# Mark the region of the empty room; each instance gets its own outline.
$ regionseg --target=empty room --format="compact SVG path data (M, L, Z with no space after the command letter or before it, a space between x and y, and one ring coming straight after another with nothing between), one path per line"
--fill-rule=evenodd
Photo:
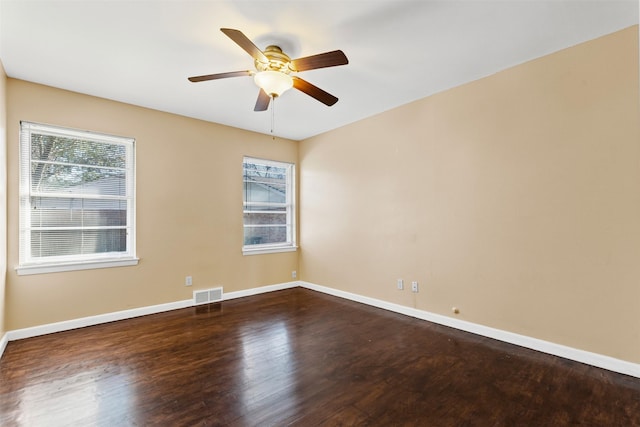
M640 426L640 147L639 4L637 0L377 1L190 0L0 0L0 426L366 426Z

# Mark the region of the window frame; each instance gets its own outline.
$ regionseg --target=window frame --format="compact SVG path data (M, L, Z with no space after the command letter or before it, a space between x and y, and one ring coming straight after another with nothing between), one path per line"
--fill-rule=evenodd
M110 135L102 133L68 128L25 121L20 121L19 156L19 261L16 271L18 275L38 274L101 268L119 267L137 265L139 260L136 255L136 227L135 142L133 138ZM31 225L31 217L29 213L32 208L32 197L42 197L42 195L33 196L31 181L32 145L32 134L57 135L70 139L94 141L101 143L122 145L126 147L125 173L126 193L120 200L124 201L127 207L125 228L127 231L125 252L96 252L89 254L38 257L31 254L31 233L34 229ZM49 197L66 198L59 195L53 195ZM101 199L97 196L94 200Z
M296 206L296 183L295 164L290 162L286 162L253 157L251 156L244 156L242 165L243 201L243 238L243 244L242 249L243 255L249 255L264 254L286 252L292 252L297 250L297 228L296 219L297 215ZM284 168L286 171L286 181L285 185L286 191L285 202L286 212L287 242L259 244L246 244L244 238L246 226L244 219L244 215L250 211L246 211L246 201L244 196L245 186L244 164L248 162L266 166Z

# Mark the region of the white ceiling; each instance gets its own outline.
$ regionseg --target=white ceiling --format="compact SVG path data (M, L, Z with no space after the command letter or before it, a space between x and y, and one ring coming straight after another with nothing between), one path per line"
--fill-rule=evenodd
M638 0L533 0L467 1L347 0L166 1L122 0L118 1L0 0L0 54L7 76L267 134L271 132L271 112L253 112L258 90L250 76L196 83L187 82L188 76L254 69L252 58L219 30L222 26L242 30L261 50L269 44L279 44L293 59L341 48L350 60L349 65L302 72L299 76L340 98L338 103L331 108L296 90L288 91L275 101L275 136L301 140L550 53L638 23Z

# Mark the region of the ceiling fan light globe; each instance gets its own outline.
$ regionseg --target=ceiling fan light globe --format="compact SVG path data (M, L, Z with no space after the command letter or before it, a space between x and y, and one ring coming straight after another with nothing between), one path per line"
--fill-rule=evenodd
M254 81L258 87L259 87L270 96L275 97L279 96L293 86L293 79L287 74L277 71L263 71L255 74Z

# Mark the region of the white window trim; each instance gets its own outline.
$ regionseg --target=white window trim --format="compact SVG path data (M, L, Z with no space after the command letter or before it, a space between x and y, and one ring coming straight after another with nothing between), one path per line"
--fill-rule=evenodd
M243 255L254 255L276 253L291 252L295 252L298 248L298 246L292 245L287 244L286 246L267 246L257 247L243 246ZM254 246L259 246L257 245L251 245Z
M34 264L26 266L20 266L16 268L17 275L26 275L41 274L61 272L81 270L96 269L119 267L134 266L138 264L139 260L138 258L129 258L121 260L116 260L112 258L102 261L76 262L63 264L61 263L48 263Z
M291 252L295 252L298 248L296 240L297 232L296 215L297 217L296 206L296 175L295 164L290 162L278 161L264 159L247 156L243 156L243 165L246 160L266 165L278 167L288 166L288 184L286 205L291 207L288 213L291 217L290 221L291 225L291 235L290 242L283 243L267 244L243 245L242 250L243 255L254 255L278 253ZM244 234L244 222L243 220L243 236ZM244 210L244 199L243 201L243 212Z
M102 141L121 144L128 143L132 144L129 164L131 180L131 205L128 211L128 220L131 224L131 232L128 236L128 254L121 254L105 253L86 256L53 257L46 260L32 259L30 255L25 258L22 245L25 244L20 236L19 264L15 269L18 275L27 275L93 269L130 266L137 265L139 260L136 255L136 169L135 140L131 138L115 136L96 132L78 130L50 125L21 121L19 173L20 177L20 197L19 233L23 234L23 228L30 225L23 223L23 207L30 196L30 179L22 175L30 173L23 171L23 157L27 154L30 163L31 149L31 143L23 144L22 125L27 125L30 131L53 133L57 133L78 138L84 138L97 139Z

